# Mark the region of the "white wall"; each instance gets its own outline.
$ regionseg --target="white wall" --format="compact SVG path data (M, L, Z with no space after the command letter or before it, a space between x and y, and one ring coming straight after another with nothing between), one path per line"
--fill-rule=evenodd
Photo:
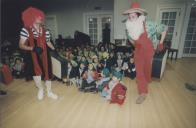
M110 11L114 12L113 11L113 0L108 0L106 1L102 0L99 0L95 1L91 1L87 3L83 1L78 1L78 3L60 3L65 5L57 5L52 7L52 10L51 7L46 10L46 14L49 15L55 15L57 19L57 26L58 34L62 34L64 38L65 37L69 36L73 37L76 30L83 32L83 13L90 12ZM97 6L101 7L101 10L95 10L94 7Z
M125 25L122 21L126 19L128 17L121 14L130 7L130 3L128 3L128 0L114 0L114 39L121 39L126 38L125 29Z
M56 15L57 25L58 34L62 34L63 37L72 36L73 38L74 31L77 30L82 31L82 13L81 11L69 10L65 9L60 12L56 11L58 12L49 13L46 15Z
M141 4L141 8L145 9L147 12L148 13L147 18L153 20L157 19L156 18L157 8L157 5L160 3L156 0L145 0L147 1L143 0L138 0Z

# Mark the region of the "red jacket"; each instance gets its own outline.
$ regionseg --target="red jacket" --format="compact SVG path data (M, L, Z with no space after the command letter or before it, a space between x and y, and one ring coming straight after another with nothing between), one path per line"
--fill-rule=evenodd
M123 85L120 83L119 83L113 88L111 96L111 100L110 103L117 103L121 105L123 104L126 97L126 92L127 88Z
M3 65L0 69L0 73L2 73L3 78L3 82L7 85L11 83L13 80L13 78L10 70L8 66L7 65Z

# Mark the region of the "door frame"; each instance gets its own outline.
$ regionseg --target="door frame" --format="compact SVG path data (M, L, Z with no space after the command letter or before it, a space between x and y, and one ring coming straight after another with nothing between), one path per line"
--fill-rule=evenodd
M184 19L186 8L186 2L176 3L176 2L174 3L170 2L172 3L164 2L160 2L157 7L156 21L160 22L160 13L162 9L180 9L180 14L178 24L179 27L178 27L176 32L178 33L176 41L178 41L178 45L177 49L179 50L178 54L178 58L181 58L182 56L183 50L182 52L183 48L181 47L182 45L183 43L184 45L184 40L182 40L183 32L182 32L184 28L182 27L184 23L185 20Z
M114 40L114 19L113 12L111 11L100 11L102 12L97 11L95 12L89 12L83 13L83 31L84 33L89 34L88 29L87 18L90 16L101 16L99 17L106 15L107 16L111 16L111 20L112 18L111 23L111 40L110 38L111 42ZM99 25L98 26L99 28ZM98 30L99 32L99 29ZM99 40L98 41L99 43Z
M173 44L170 45L172 49L173 48L178 49L179 45L180 44L176 42L179 42L179 23L180 13L180 9L178 8L172 8L164 9L166 8L162 9L164 10L160 9L160 19L163 19L161 18L164 11L165 12L177 12L176 15L177 13L175 21L175 26L174 24L175 29L174 29L172 38L171 43Z
M180 56L185 57L196 57L196 55L187 55L183 54L183 52L185 41L187 30L189 22L190 17L191 9L193 3L189 2L188 4L187 2L187 6L185 15L184 19L187 19L184 21L182 33L182 38L181 36L182 42L180 47L181 53L180 51ZM195 4L194 6L196 6Z

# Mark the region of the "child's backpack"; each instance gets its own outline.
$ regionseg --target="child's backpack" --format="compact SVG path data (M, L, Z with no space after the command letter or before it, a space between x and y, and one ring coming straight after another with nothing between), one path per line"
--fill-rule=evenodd
M110 103L117 103L121 105L123 104L126 97L126 92L127 88L123 85L120 83L119 83L113 88L111 96L111 100Z

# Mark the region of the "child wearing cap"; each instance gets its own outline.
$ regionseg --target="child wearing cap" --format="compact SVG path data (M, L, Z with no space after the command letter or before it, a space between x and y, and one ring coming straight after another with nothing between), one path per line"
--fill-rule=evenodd
M120 81L122 80L122 76L123 76L121 72L114 71L113 74L112 79L106 87L105 86L101 94L103 97L109 101L111 102L109 103L117 103L121 105L123 104L126 97L125 95L126 93L126 88Z

